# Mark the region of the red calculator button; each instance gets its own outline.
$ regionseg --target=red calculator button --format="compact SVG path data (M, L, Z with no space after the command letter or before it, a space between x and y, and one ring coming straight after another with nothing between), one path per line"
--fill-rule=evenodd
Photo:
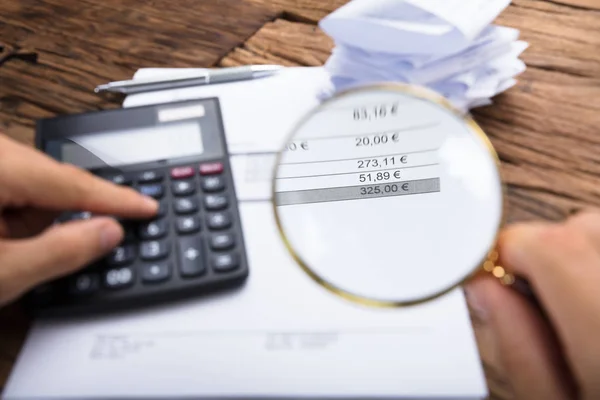
M222 172L223 172L224 167L222 163L220 162L215 162L211 163L204 163L200 165L199 170L201 175L207 175L218 174Z
M171 177L174 179L179 179L188 178L194 175L194 169L191 167L180 167L176 168L171 169Z

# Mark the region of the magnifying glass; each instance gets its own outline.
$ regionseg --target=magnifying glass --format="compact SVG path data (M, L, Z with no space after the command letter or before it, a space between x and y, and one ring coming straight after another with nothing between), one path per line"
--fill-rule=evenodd
M504 191L497 154L482 129L469 117L458 112L442 97L426 89L400 84L369 86L348 90L325 101L302 119L286 140L284 148L278 153L273 176L273 204L276 221L283 241L296 262L315 282L336 295L368 305L397 307L421 303L438 297L456 288L483 267L508 283L512 277L495 265L497 254L494 250L498 233L504 222Z

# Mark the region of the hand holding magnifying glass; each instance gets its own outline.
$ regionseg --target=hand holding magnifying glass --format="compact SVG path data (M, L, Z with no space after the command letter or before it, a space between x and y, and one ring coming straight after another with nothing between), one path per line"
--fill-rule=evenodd
M504 377L503 389L513 393L516 399L548 399L597 398L600 394L600 346L596 337L600 332L600 213L583 214L560 224L528 224L504 228L504 193L496 152L476 122L455 112L444 100L426 91L401 85L385 85L353 90L332 98L301 120L278 156L273 179L273 207L282 238L298 265L317 283L334 295L368 306L400 307L418 304L437 298L466 283L467 297L475 315L475 329L481 347L491 349L501 368L493 372ZM514 279L514 273L530 282L539 302L537 306L510 286L524 281Z

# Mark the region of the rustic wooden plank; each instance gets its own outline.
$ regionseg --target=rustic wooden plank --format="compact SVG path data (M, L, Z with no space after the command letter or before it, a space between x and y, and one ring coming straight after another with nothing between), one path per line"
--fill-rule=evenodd
M514 0L512 5L497 19L498 23L519 28L522 38L530 43L530 47L522 56L529 68L519 79L519 85L497 99L495 106L478 109L473 113L485 129L504 162L503 169L505 180L510 187L511 221L536 218L555 220L563 218L572 208L586 206L600 206L598 186L600 169L600 139L597 135L600 118L600 103L592 100L600 97L600 55L595 49L600 48L600 13L562 6L556 3L527 0Z
M263 28L241 46L235 49L222 60L219 65L226 66L244 65L250 63L267 63L276 62L288 66L296 65L311 66L320 66L327 60L333 47L333 41L316 26L309 24L293 22L281 19L277 19L273 22L265 24Z
M592 10L600 10L600 2L597 0L548 0L551 2L558 4Z
M311 23L316 23L321 19L336 9L347 3L350 0L329 0L325 1L321 0L248 0L254 3L269 7L275 11L284 13L287 19L291 19L297 21Z
M497 18L496 23L503 25L512 26L520 29L522 38L531 44L530 49L525 53L524 58L529 66L561 70L573 75L580 75L598 78L598 73L600 66L600 53L596 51L588 51L593 48L600 49L600 12L574 9L552 3L533 0L513 0L512 4Z
M316 23L331 12L347 3L349 0L332 0L328 1L316 0L249 0L255 3L270 7L276 11L285 13L287 18L299 22ZM571 7L579 10L588 11L600 10L600 1L596 0L525 0L533 6L552 11L558 8L562 11L567 11ZM513 0L513 4L518 2Z
M17 2L3 0L3 14L0 21L23 27L36 32L57 32L67 37L84 37L93 47L104 46L115 51L125 51L133 57L149 58L153 62L158 54L164 58L168 53L168 58L201 63L214 63L216 57L225 53L233 46L238 44L255 31L268 19L273 17L272 12L262 7L241 1L231 3L236 6L236 12L247 14L247 18L237 20L235 26L230 26L225 30L220 16L224 12L231 12L231 7L223 7L224 3L216 1L198 2L198 6L193 8L168 7L153 13L144 12L148 7L142 1L136 1L137 6L127 9L110 7L115 1L94 4L89 2L83 7L75 7L62 0L25 0ZM53 15L52 23L48 23L47 15Z
M140 0L83 1L76 7L64 0L0 0L0 40L34 50L40 55L36 64L17 61L7 62L0 70L0 107L3 111L3 126L9 132L32 126L35 118L63 113L118 107L122 98L118 96L97 96L92 91L95 86L110 80L128 79L139 67L192 67L213 65L233 48L250 36L266 22L274 18L276 12L269 8L242 0L223 2L215 0L191 3L183 7L174 7L172 2L155 0L156 6ZM7 116L8 110L17 110L16 114Z

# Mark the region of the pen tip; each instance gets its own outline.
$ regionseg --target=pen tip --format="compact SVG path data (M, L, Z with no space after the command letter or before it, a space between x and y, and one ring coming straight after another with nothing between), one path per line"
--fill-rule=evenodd
M94 92L97 93L108 90L110 87L110 85L106 84L105 84L97 86L94 90Z

